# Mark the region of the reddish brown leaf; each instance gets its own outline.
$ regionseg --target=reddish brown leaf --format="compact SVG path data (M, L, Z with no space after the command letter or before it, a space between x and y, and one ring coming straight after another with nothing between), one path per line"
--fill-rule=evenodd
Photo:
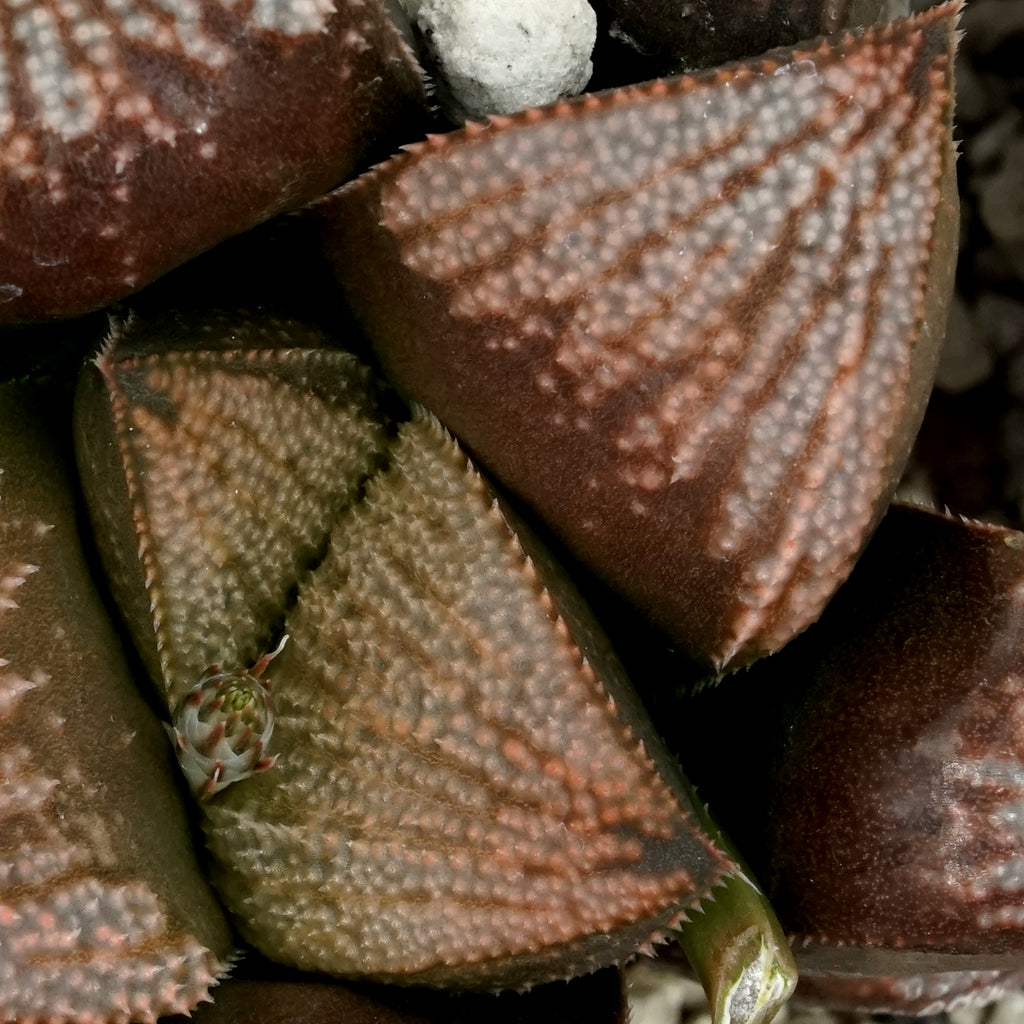
M956 4L884 27L821 42L709 74L588 97L435 138L390 161L318 205L327 249L346 292L394 381L437 414L505 485L528 501L579 556L659 623L680 644L722 671L776 649L813 620L850 568L894 488L927 397L949 288L956 227L950 134L952 55Z
M763 879L802 969L812 973L813 990L840 1005L899 1009L898 1001L978 998L1008 983L1004 972L1017 970L1024 950L1024 923L1020 895L1024 887L1024 735L1021 728L1024 687L1024 534L909 508L894 507L822 618L784 651L750 670L748 677L679 708L695 741L687 752L696 766L717 756L699 735L716 736L721 770L706 762L697 781L718 814L741 833L741 847ZM908 977L936 972L950 976L914 984ZM971 978L949 972L986 971Z
M0 240L0 323L77 314L127 294L224 238L286 209L293 209L343 180L397 121L410 120L424 98L419 70L384 4L362 0L234 3L223 0L175 0L157 5L92 1L79 4L16 4L5 8L0 57L0 201L4 227Z
M369 480L364 499L338 518L328 550L285 622L289 643L267 673L277 709L273 768L226 788L202 804L208 843L218 863L214 881L249 941L274 960L336 974L469 988L527 987L622 961L662 937L734 867L700 829L689 797L592 619L545 554L531 543L529 559L487 487L432 418L420 414L400 428L385 470Z
M79 544L72 480L62 439L65 418L54 414L54 396L7 385L0 388L0 1019L22 1022L76 1020L126 1024L193 1009L225 970L233 946L224 918L198 868L175 782L176 771L155 717L136 691L117 638L91 582Z

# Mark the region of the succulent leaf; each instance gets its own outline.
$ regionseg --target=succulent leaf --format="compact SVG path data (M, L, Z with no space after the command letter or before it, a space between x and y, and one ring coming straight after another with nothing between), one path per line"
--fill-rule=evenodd
M578 556L667 630L672 639L722 672L778 648L817 617L883 512L922 416L944 323L957 234L951 129L953 52L957 3L887 25L783 50L708 74L593 95L429 139L314 205L336 273L389 374L405 393L432 410L502 484L530 504Z
M191 851L188 826L158 724L133 684L121 646L90 579L78 538L69 453L53 420L54 395L12 385L0 388L0 726L0 1019L25 1024L62 1021L151 1022L163 1014L190 1012L226 972L232 951L231 933Z
M0 239L0 323L79 314L128 294L224 238L302 204L345 179L400 123L406 132L423 118L424 88L418 64L384 4L362 0L270 0L241 4L225 0L165 0L156 7L118 2L56 5L4 1L0 56L0 195L5 227Z
M1020 901L1024 844L1020 811L1024 797L1024 745L1020 726L1024 686L1024 534L897 505L890 510L856 568L817 623L779 654L751 668L746 677L687 701L677 712L688 724L682 744L689 769L765 884L808 982L803 992L842 1007L914 1012L994 998L1013 982L1024 948L1024 923ZM735 756L720 770L704 736L718 736L727 730Z
M217 862L216 885L249 940L269 957L314 971L468 988L525 987L621 961L661 937L735 865L700 827L689 797L582 604L538 547L529 558L486 485L432 418L421 413L400 427L385 469L368 481L364 498L337 520L326 557L300 592L286 625L291 639L274 668L277 767L203 804L208 844Z
M113 590L145 663L169 707L176 708L209 665L249 666L267 649L280 626L291 590L322 550L335 513L357 495L385 440L367 370L350 354L325 348L322 334L294 322L226 314L211 318L196 316L155 326L135 320L115 328L108 344L81 376L76 412L76 436L83 487ZM190 339L196 351L181 350Z
M775 901L789 929L817 942L954 953L1021 955L1024 950L1024 922L1019 897L1024 881L1024 840L1018 811L1024 798L1024 749L1019 725L1024 691L1024 534L1002 528L965 522L917 510L895 508L836 605L816 630L817 657L797 676L812 680L804 694L795 695L773 807L787 812L778 818L771 849ZM834 814L825 813L824 792L832 794ZM814 807L813 820L797 809Z

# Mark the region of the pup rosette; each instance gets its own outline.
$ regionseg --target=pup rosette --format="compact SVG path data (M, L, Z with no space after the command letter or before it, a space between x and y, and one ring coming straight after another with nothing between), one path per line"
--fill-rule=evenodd
M205 800L233 783L269 769L276 763L277 756L266 755L274 730L274 707L268 683L258 677L277 651L261 659L250 671L225 672L214 666L184 698L168 731L173 741L180 765L195 796Z

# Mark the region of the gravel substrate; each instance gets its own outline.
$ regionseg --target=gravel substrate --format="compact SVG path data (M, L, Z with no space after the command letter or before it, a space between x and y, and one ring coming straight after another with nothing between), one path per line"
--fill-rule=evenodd
M699 983L683 974L679 968L656 961L640 961L628 970L627 989L632 1016L630 1024L711 1024L711 1015ZM1024 1019L1024 993L1015 993L987 1007L959 1010L929 1017L907 1018L907 1024L914 1020L920 1024L1020 1024ZM897 1024L901 1018L884 1015L868 1015L828 1011L823 1008L790 1001L774 1020L775 1024Z

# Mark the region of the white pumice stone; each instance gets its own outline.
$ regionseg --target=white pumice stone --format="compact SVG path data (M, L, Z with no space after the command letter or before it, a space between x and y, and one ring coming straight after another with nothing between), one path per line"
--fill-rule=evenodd
M418 27L427 53L425 57L437 81L438 95L445 112L456 121L490 115L512 113L583 91L592 73L591 53L596 39L596 14L585 0L442 0L404 0Z

